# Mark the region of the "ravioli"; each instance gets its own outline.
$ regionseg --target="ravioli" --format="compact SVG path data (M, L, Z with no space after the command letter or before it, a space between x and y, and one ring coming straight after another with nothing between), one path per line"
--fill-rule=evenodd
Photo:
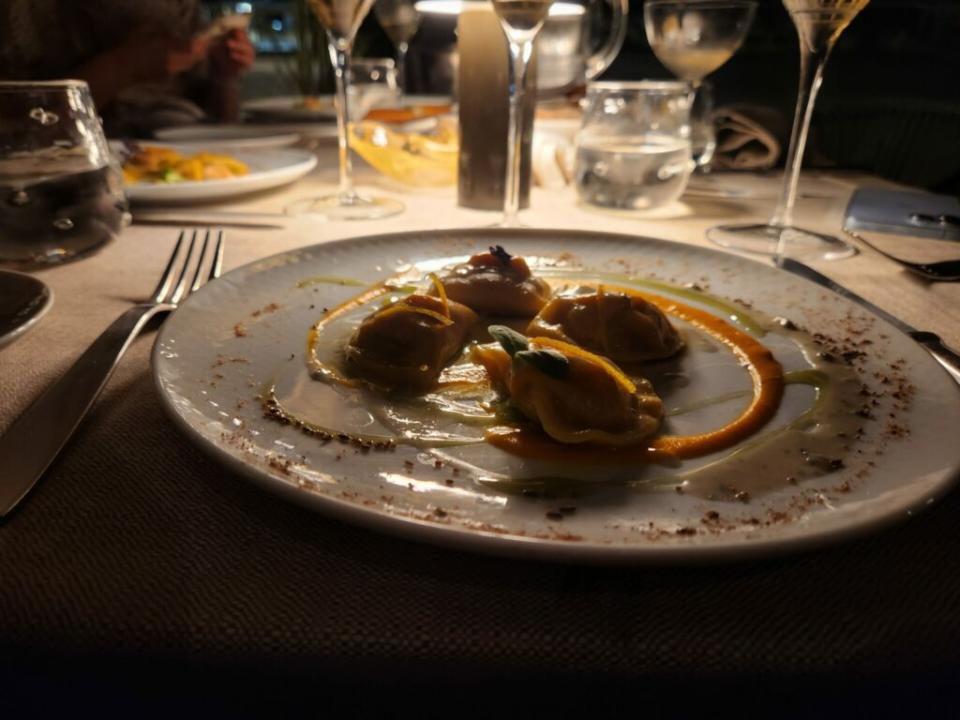
M659 430L663 415L662 402L646 381L634 382L612 363L604 358L565 342L543 337L527 338L503 326L491 326L489 332L501 345L474 346L471 357L486 368L492 384L526 418L538 424L549 437L561 443L570 444L591 443L610 446L635 445L651 437Z
M445 366L461 349L478 316L468 307L443 297L414 294L378 310L362 321L345 348L346 369L350 374L386 389L414 392L426 391L433 387Z
M667 358L677 353L684 345L682 338L661 310L639 296L605 291L602 285L590 293L554 297L529 324L526 335L551 338L574 344L618 362L629 363Z
M487 252L474 255L466 262L454 266L440 280L449 298L465 305L479 313L489 315L524 317L533 316L547 304L551 295L551 288L547 282L533 275L524 258L511 256L500 246L493 246Z

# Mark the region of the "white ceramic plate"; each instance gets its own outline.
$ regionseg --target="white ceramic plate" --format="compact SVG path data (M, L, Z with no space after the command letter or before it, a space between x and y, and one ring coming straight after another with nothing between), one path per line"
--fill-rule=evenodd
M318 98L319 102L316 107L307 107L303 105L304 100L302 96L278 96L250 100L243 103L242 110L249 115L259 118L268 118L281 121L292 121L323 120L332 122L336 120L336 112L332 96L322 96Z
M232 156L247 164L251 170L248 175L223 180L187 181L176 183L140 183L125 186L127 197L132 202L154 203L185 203L226 198L278 187L294 182L311 171L317 163L316 157L310 152L290 149L253 150L231 152Z
M208 124L194 124L160 129L155 132L156 139L164 143L175 143L181 145L201 145L206 148L253 149L289 147L300 141L301 137L298 132L281 131L273 127L262 127L253 125L235 124L212 125ZM147 145L152 141L142 141Z
M154 374L164 405L180 428L217 459L271 491L334 516L421 540L501 554L594 562L644 562L714 561L817 545L858 534L907 517L945 494L957 476L960 454L955 435L960 419L960 390L924 350L890 326L847 301L808 282L762 264L721 252L657 240L561 230L473 230L402 233L324 244L274 256L235 270L196 293L164 324L154 349ZM409 263L464 256L496 242L524 256L566 257L587 268L641 274L680 284L697 283L714 295L734 299L832 337L855 332L870 356L862 360L862 378L872 390L885 391L872 374L892 374L916 389L903 410L886 391L874 411L879 419L866 422L866 437L855 443L845 469L742 502L710 501L672 491L609 489L564 500L525 497L481 485L464 464L454 473L457 449L440 456L408 447L366 452L335 442L326 443L265 418L256 398L266 384L302 375L306 331L325 309L357 293L359 287L331 284L329 278L338 277L373 283ZM698 398L742 372L728 353L691 349L682 362L689 386L663 392L666 405ZM771 428L784 424L808 407L811 398L788 390ZM770 344L785 367L800 359L799 352ZM518 478L530 472L524 461L501 454ZM557 505L576 505L576 511L557 520ZM889 437L890 422L908 430L904 437ZM301 281L324 275L328 280L304 286ZM485 445L471 447L490 454L500 452Z

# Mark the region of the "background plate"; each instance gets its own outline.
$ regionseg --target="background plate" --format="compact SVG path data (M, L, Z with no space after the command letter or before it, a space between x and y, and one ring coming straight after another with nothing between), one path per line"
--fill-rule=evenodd
M960 421L960 390L923 349L888 325L854 305L810 283L763 264L713 250L656 240L561 230L482 230L472 229L385 235L325 244L275 256L237 269L197 292L164 324L154 349L154 374L163 402L178 425L218 459L273 492L341 518L418 539L477 550L525 556L596 562L642 562L716 561L825 543L902 519L944 494L956 477L960 459L954 431ZM364 452L336 442L324 443L266 419L256 398L264 385L302 366L307 330L324 309L357 293L358 287L324 283L297 285L318 274L374 282L409 263L444 257L464 256L497 242L517 254L556 257L562 253L587 268L639 274L677 283L697 283L716 295L736 299L768 314L787 316L807 328L834 337L855 331L870 349L862 370L868 384L898 368L901 386L911 386L909 406L895 411L897 426L906 429L892 438L886 412L895 412L889 392L877 402L876 417L844 470L741 503L709 501L673 492L608 491L560 501L504 493L478 484L468 471L454 473L449 465L436 466L436 457L410 448ZM808 401L788 395L780 411L797 413ZM559 505L576 505L576 512L559 520L551 512Z
M139 183L126 186L125 193L131 202L157 203L179 203L219 199L282 186L291 183L307 174L316 166L317 160L313 154L306 151L291 149L272 149L255 151L250 150L231 152L232 156L247 164L250 169L249 175L223 180L189 181L174 183Z
M197 124L171 127L158 130L153 134L160 142L213 148L252 149L287 147L297 144L301 139L299 132L289 132L275 127L238 124ZM153 144L152 140L141 141L142 144Z

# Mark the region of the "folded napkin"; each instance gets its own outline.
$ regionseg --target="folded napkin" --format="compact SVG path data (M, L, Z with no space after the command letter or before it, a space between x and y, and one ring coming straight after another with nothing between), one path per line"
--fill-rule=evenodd
M712 163L715 169L726 170L766 170L774 167L781 154L781 144L778 138L785 137L785 124L782 115L775 110L763 106L744 105L720 107L714 110L712 116L717 142L715 153Z

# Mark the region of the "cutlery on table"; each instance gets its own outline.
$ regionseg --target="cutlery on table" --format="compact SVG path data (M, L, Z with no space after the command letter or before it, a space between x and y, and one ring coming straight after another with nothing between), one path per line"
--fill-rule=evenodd
M183 300L207 281L218 277L221 270L223 251L223 231L218 231L214 242L209 229L199 240L200 231L194 230L187 241L187 230L182 230L155 290L149 299L129 309L102 333L63 376L47 389L20 415L0 438L0 519L10 513L33 487L68 441L105 385L125 351L153 317L169 313Z
M895 327L921 345L933 356L956 381L960 384L960 355L942 342L941 338L935 333L915 328L808 266L791 258L779 258L776 263L781 268L817 284L858 304Z
M148 225L206 227L212 223L222 227L230 227L254 229L281 229L285 227L282 221L288 217L278 213L259 213L220 211L204 211L201 215L188 212L165 211L161 212L139 211L132 214L132 222L136 225Z
M949 282L960 281L960 259L954 260L935 261L926 263L907 261L883 250L867 240L862 235L846 228L844 232L852 238L877 253L898 264L913 273L927 280Z

